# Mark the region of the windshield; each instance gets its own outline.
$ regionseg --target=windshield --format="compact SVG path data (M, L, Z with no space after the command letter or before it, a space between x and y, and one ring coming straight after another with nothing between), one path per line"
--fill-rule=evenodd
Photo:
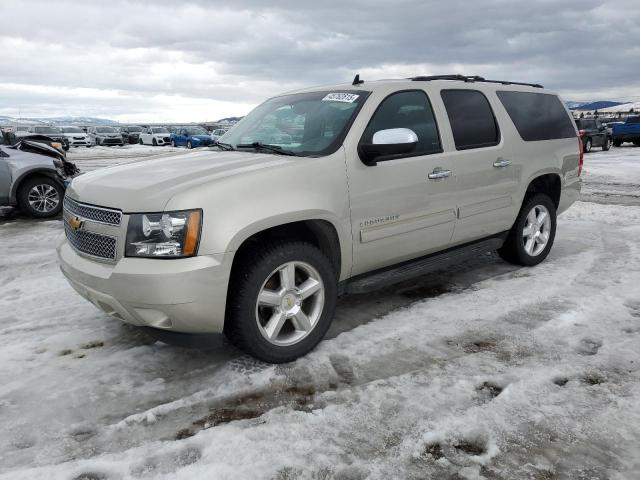
M195 127L185 128L187 135L208 135L206 131L204 129Z
M116 133L116 131L114 128L110 127L96 127L96 132L101 133Z
M268 100L256 108L220 138L220 142L229 144L235 147L256 142L277 146L301 156L321 156L330 154L338 149L357 113L370 93L363 91L322 91L281 96Z
M126 127L127 131L133 133L137 133L142 132L142 128L140 127L135 126L131 127Z
M34 127L34 133L45 134L59 134L61 133L60 129L53 127Z
M169 133L167 129L163 128L152 128L152 133L161 133L159 134L165 133Z
M62 127L61 129L63 133L84 133L83 130L77 127Z

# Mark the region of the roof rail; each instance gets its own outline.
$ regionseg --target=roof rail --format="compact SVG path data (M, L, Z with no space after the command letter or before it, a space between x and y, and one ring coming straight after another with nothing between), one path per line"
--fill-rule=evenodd
M469 76L457 74L452 75L444 75L422 76L411 77L410 80L415 81L449 80L460 81L471 83L476 82L497 83L505 85L518 85L529 86L537 88L545 88L540 84L499 80L491 80L478 76Z

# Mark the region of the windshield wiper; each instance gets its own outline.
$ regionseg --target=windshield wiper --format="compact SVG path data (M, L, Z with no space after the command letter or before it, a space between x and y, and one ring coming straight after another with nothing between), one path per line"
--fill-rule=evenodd
M281 146L273 145L269 144L265 144L261 142L252 142L254 143L240 144L236 145L236 149L245 148L252 148L256 150L262 150L281 155L298 156L297 154L291 151L283 149Z
M216 141L213 145L214 146L216 146L222 150L227 151L234 151L235 149L233 146L233 145L226 143Z

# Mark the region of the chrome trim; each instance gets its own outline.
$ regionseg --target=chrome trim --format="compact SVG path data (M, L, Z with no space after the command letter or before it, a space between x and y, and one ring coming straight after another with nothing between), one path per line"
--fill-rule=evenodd
M73 250L77 252L81 256L103 262L113 263L116 261L118 252L118 237L86 230L74 230L68 223L66 217L63 222L66 237ZM111 240L114 242L113 247L113 256L107 256L95 255L82 250L77 235L84 234Z
M68 212L90 222L108 225L119 226L121 223L123 214L120 210L96 206L79 202L74 200L69 197L65 196L63 202L63 208ZM100 220L98 216L93 212L103 212L102 215L110 215L114 216L114 221L106 221Z

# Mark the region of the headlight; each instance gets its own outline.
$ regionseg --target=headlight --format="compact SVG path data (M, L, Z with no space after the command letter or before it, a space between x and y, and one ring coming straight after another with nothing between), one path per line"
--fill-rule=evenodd
M61 150L62 150L63 146L61 142L51 142L50 145L54 148Z
M195 256L197 252L200 237L202 210L194 210L158 213L140 214L134 214L130 216L127 232L125 252L125 256L130 257L177 258Z

